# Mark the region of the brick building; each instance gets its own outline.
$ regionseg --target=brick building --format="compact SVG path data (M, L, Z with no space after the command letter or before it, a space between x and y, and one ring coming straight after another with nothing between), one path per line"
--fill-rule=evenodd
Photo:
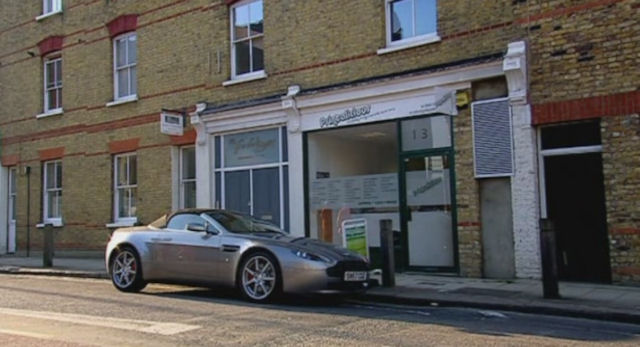
M183 206L214 206L244 211L278 224L290 232L340 243L343 220L366 220L373 261L377 259L379 219L390 219L399 236L398 263L405 269L502 278L540 276L539 218L553 218L559 238L557 253L564 279L637 282L640 278L640 178L638 44L640 3L636 0L512 1L359 0L355 1L213 0L47 0L28 2L11 1L0 4L0 125L2 168L0 172L0 221L0 252L40 248L40 228L45 222L56 225L56 249L102 249L113 227L148 223L165 212ZM186 121L182 136L160 133L162 112L171 120Z

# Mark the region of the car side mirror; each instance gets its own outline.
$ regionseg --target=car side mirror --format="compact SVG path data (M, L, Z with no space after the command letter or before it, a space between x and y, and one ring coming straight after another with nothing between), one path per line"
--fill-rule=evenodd
M205 225L198 223L189 223L191 224L187 224L186 229L190 231L199 232L205 232L206 230Z
M210 235L218 235L219 233L219 231L212 225L207 222L205 222L205 232Z

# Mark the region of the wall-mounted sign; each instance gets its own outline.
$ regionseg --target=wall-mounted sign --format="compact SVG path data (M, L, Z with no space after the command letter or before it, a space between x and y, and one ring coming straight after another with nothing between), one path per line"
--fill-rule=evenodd
M369 259L369 250L367 236L366 219L351 219L343 221L342 226L342 238L344 247L361 255Z
M364 123L438 113L452 116L457 115L456 98L454 91L437 91L430 94L398 100L374 103L364 103L351 106L330 111L317 112L303 115L301 125L303 131L338 127Z
M169 135L179 136L183 136L184 126L184 118L182 114L176 112L172 112L162 111L160 117L161 115L161 133Z

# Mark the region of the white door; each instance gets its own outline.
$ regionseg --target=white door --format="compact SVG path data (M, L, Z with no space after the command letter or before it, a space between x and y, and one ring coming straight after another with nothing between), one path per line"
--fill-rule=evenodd
M14 253L16 250L16 193L16 169L17 168L13 167L9 169L8 210L8 250L7 248L8 253Z

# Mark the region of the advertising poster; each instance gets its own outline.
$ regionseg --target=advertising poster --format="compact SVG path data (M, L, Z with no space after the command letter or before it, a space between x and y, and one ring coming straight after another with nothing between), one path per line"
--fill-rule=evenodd
M342 228L343 246L348 249L364 256L368 259L369 255L368 242L367 238L366 221L365 219L351 219L343 221Z

